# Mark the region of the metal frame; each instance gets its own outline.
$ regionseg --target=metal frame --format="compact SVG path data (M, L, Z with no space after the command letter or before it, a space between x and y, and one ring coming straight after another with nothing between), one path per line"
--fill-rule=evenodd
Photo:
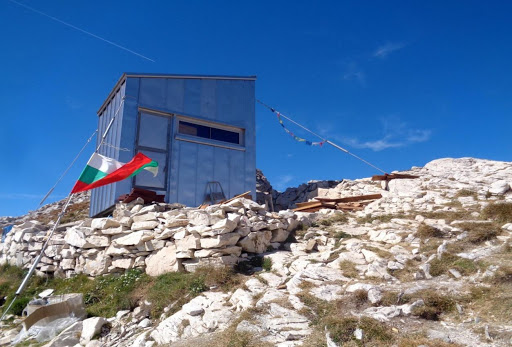
M142 150L146 150L154 152L163 153L166 155L164 171L165 173L164 181L164 185L162 188L158 187L153 187L141 185L136 184L136 178L135 175L132 179L132 187L136 188L148 189L158 191L163 191L167 192L168 187L168 183L170 150L172 150L171 145L172 134L173 124L173 114L164 114L157 112L152 112L148 110L139 110L137 118L137 131L135 140L135 146L134 148L135 152ZM154 116L167 118L168 122L166 140L166 149L162 149L144 146L139 145L139 138L141 118L143 113L145 113Z
M218 75L220 76L212 75L190 75L168 74L152 74L142 73L126 72L122 74L122 75L98 110L97 113L99 117L105 107L116 93L117 89L128 77L139 78L165 78L188 79L203 79L226 80L251 80L255 81L257 78L257 76L236 76Z

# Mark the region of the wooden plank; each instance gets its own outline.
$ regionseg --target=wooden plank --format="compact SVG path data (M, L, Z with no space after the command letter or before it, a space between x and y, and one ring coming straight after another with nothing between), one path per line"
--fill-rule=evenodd
M341 203L354 202L366 200L374 200L382 198L382 194L372 194L370 195L366 195L349 197L339 198L330 198L316 197L315 199L322 202L330 202Z
M238 198L251 198L250 194L251 192L252 191L248 191L244 193L236 196L221 203L221 204L225 204L230 202Z
M316 205L312 205L294 208L293 211L300 212L311 212L306 210L315 209L317 211L324 208L332 209L336 209L336 205L334 204L327 203L321 202L317 202L317 204Z
M323 203L319 201L308 201L310 202L296 203L297 208L300 207L304 207L311 206L313 207L317 205L321 205Z
M378 175L372 176L372 181L379 181L397 179L413 179L421 177L419 176L412 175L406 174L401 174L395 173L397 174L392 174Z

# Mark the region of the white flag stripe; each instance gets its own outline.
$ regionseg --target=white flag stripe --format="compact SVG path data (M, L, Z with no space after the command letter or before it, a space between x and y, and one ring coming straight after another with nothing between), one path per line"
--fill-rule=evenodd
M106 157L97 153L94 153L91 157L87 165L97 169L102 172L108 174L118 169L124 165L124 163L119 162L111 158Z

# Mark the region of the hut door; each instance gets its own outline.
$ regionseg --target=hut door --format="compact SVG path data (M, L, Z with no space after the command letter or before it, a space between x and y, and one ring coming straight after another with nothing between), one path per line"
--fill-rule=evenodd
M141 112L139 116L136 151L143 153L152 159L158 162L159 166L158 176L153 177L153 174L145 170L135 176L134 182L134 186L145 189L149 189L160 193L165 193L167 189L168 160L170 148L170 130L172 117L163 115Z

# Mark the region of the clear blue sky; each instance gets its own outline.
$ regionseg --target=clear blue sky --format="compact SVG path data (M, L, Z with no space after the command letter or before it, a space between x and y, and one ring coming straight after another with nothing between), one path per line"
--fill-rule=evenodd
M1 165L0 176L0 215L19 215L37 207L39 200L55 182L97 126L96 111L123 71L203 74L258 75L256 95L280 111L388 171L420 166L435 158L468 156L511 161L512 59L511 2L453 1L352 2L270 1L57 1L18 0L19 2L150 58L153 62L79 31L7 0L0 0L0 64L3 68L0 86L2 110L0 130ZM368 177L377 171L331 147L310 147L296 142L282 130L272 113L257 104L257 164L278 190L312 179L335 179ZM93 150L91 145L56 190L52 201L66 196ZM299 136L316 139L290 126Z

